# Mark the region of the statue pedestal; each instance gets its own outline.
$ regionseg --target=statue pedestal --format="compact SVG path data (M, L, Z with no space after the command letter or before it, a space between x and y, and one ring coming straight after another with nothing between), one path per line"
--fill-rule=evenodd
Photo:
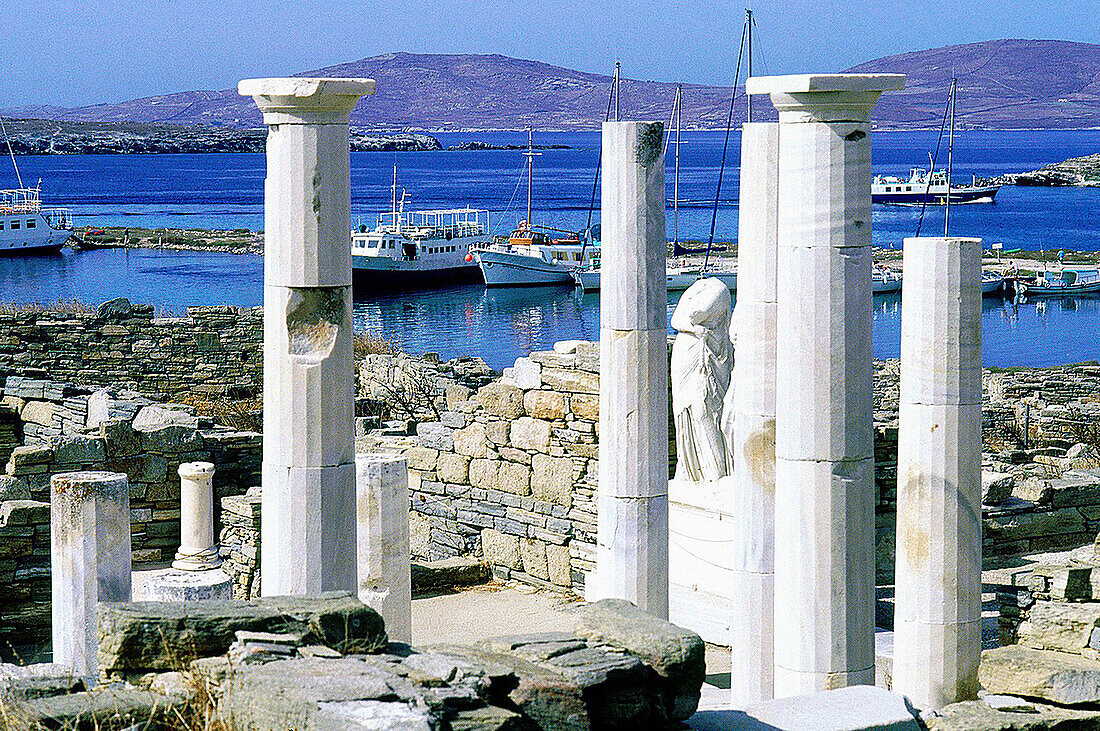
M669 621L692 630L708 642L728 646L735 583L732 568L736 527L732 510L733 478L726 477L717 481L693 482L669 480L669 566L670 598Z

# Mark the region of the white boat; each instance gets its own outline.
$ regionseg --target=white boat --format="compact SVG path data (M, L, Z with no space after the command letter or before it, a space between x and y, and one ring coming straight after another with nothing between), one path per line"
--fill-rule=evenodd
M569 232L559 232L569 234L563 238L553 238L549 232L555 230L544 227L536 227L531 224L533 165L533 158L541 154L533 151L531 130L528 128L528 149L524 154L527 158L527 218L519 223L506 243L493 243L476 247L472 252L487 287L504 287L572 284L572 271L590 264L593 258L599 255L598 242L582 242L578 236Z
M900 292L902 288L902 276L900 272L888 269L875 267L872 271L872 278L873 294L886 294Z
M872 203L899 204L945 204L948 196L948 173L943 170L929 172L920 168L912 168L909 179L893 176L878 175L874 177L871 187ZM975 178L970 185L962 186L951 184L950 189L950 202L954 204L984 201L993 202L1000 186L996 185L978 185Z
M485 241L489 230L488 211L469 208L382 213L378 217L378 225L372 230L352 232L352 267L357 280L389 287L406 285L469 282L477 281L479 273L477 264L470 250L472 246Z
M0 190L0 254L13 254L57 252L73 234L73 218L70 210L63 208L43 208L40 203L40 184L34 188L24 188Z
M1100 270L1093 268L1089 269L1063 269L1044 272L1044 276L1033 284L1017 281L1017 290L1019 294L1031 297L1052 297L1100 294Z
M995 272L983 271L981 283L982 291L983 296L989 296L1001 293L1004 285L1004 276Z
M731 291L736 291L737 271L703 271L701 267L667 267L666 272L666 286L668 291L684 291L701 279L715 278L720 280ZM600 269L596 267L591 269L581 269L573 271L573 281L586 292L600 291Z
M598 245L582 243L579 238L551 239L549 234L529 228L524 221L506 243L495 243L475 248L472 253L482 273L485 284L489 287L553 285L567 285L573 282L573 270L591 265L594 258L598 259L599 253Z

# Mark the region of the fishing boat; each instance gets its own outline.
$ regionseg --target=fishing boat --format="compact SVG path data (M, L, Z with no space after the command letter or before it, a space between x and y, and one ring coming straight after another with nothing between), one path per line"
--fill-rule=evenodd
M521 221L505 243L486 243L474 247L470 254L480 270L487 287L504 287L572 284L572 270L591 264L592 257L598 256L598 243L581 240L577 234L543 226L536 226L531 223L532 206L533 162L538 153L533 150L531 129L528 130L527 167L528 186L527 197L527 218Z
M668 291L684 291L701 279L714 278L720 280L730 291L736 291L737 273L733 271L705 271L699 266L671 266L666 268L666 287ZM574 282L586 292L600 291L600 270L597 266L590 269L575 270L573 276Z
M1100 294L1100 270L1095 268L1089 269L1063 269L1045 272L1042 278L1033 283L1017 282L1017 290L1020 295L1031 297L1054 297L1092 295Z
M70 210L63 208L44 208L40 203L40 183L35 187L0 190L0 254L57 253L73 234L73 218Z
M981 283L982 291L983 296L993 296L1002 293L1005 281L1005 277L1000 273L989 271L983 271Z
M406 194L403 190L399 201L396 194L396 170L395 166L391 212L378 214L376 225L372 230L363 225L351 234L352 266L356 281L389 288L422 284L439 284L477 282L480 270L470 251L471 247L486 240L489 230L489 214L487 210L467 208L405 211Z
M894 270L878 267L872 269L872 288L873 294L887 294L900 292L902 287L902 274Z
M948 172L943 170L931 171L919 168L913 168L908 179L894 176L878 175L873 178L871 189L872 203L891 204L937 204L942 205L948 202ZM950 187L950 203L993 202L1000 187L999 185L980 185L974 177L970 185L960 186L953 183Z

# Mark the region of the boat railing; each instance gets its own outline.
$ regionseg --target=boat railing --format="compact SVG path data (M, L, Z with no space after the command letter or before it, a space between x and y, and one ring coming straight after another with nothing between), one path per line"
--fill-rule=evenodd
M50 227L56 230L72 230L74 226L73 223L73 215L71 209L63 208L49 208L47 209L41 209L40 213Z
M7 215L31 213L37 213L41 208L39 188L22 188L15 189L0 190L0 215Z

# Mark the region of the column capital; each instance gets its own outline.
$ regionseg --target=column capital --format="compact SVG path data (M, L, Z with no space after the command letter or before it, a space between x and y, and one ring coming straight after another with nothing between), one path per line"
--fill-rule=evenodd
M899 74L804 74L748 78L746 85L746 93L755 95L768 94L779 113L780 123L819 122L863 122L868 120L871 111L882 92L904 89L906 76Z
M322 78L293 77L279 78L244 79L238 83L238 93L243 96L251 96L263 113L265 124L346 124L351 111L362 96L373 94L375 90L375 80L358 78Z

